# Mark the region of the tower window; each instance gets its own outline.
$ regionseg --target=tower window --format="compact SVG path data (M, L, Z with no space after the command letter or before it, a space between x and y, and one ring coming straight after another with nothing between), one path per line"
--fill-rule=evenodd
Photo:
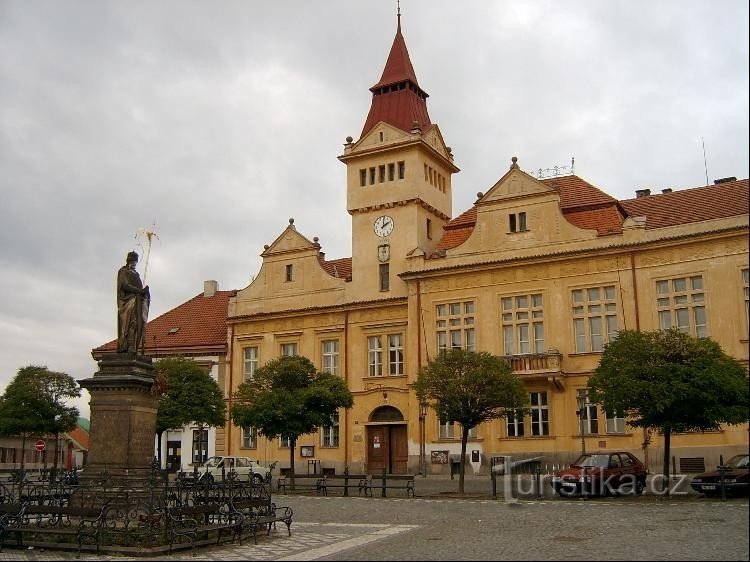
M399 161L398 164L398 179L404 179L405 177L405 162L403 161Z
M293 281L293 265L291 264L286 264L285 278L287 282Z
M375 167L372 167L369 169L370 181L369 180L370 186L371 185L375 183L376 171Z
M365 169L360 169L359 174L360 172L360 184L361 186L365 186L367 182L367 170Z
M380 165L379 168L379 182L382 183L385 181L385 175L386 169L385 165Z
M384 141L384 134L381 130L381 132L379 132L379 141L382 142Z
M432 223L431 219L427 218L426 221L426 235L428 239L432 239Z
M395 177L395 164L391 162L388 166L388 181L394 181Z
M389 264L385 263L379 265L379 277L380 291L389 291Z

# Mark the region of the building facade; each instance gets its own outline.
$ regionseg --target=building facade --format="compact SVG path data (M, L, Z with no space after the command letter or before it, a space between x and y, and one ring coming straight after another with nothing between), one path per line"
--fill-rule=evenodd
M651 194L641 190L634 199L619 201L574 174L540 179L524 171L515 156L496 183L479 195L473 207L453 218L451 177L459 170L437 124L429 118L426 93L418 84L399 24L381 79L371 88L372 103L359 139L347 138L339 159L347 168L347 211L351 217L352 258L327 260L316 237L311 240L298 231L293 220L262 253L262 266L253 282L228 300L226 370L221 376L229 402L233 391L263 363L286 354L304 354L319 368L343 376L354 396L354 408L341 411L331 425L298 440L297 472L304 463L333 470L444 473L460 452L460 427L421 409L411 388L419 369L445 349L485 351L506 357L528 389L531 415L479 425L470 435L468 460L477 471L494 455L543 456L547 462L570 462L582 449L626 449L652 463L661 457L661 436L630 428L622 417L587 401L585 388L606 343L621 329L653 330L675 326L695 336L709 336L748 367L748 180L725 179L709 186ZM717 464L719 455L748 449L748 426L743 424L708 433L675 435L671 441L675 460L702 457L707 465ZM261 438L255 429L227 425L221 440L222 452L288 464L288 443Z

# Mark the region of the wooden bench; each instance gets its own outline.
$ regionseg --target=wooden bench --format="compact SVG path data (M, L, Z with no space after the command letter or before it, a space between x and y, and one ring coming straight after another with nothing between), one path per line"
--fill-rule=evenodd
M294 475L294 491L315 490L319 495L321 492L321 484L324 478L319 475ZM282 476L277 479L277 491L282 491L286 494L286 488L291 486L291 475Z
M3 513L0 517L0 553L3 548L6 535L14 534L16 538L16 546L22 547L24 535L47 535L74 536L78 544L78 551L80 555L83 542L88 539L93 540L96 547L97 554L100 550L101 534L105 529L106 513L109 506L89 507L62 505L51 505L21 504L20 510L15 513Z
M224 534L231 534L233 541L241 535L243 518L228 505L223 503L206 503L206 504L172 507L167 509L167 528L170 544L169 550L171 553L175 542L182 542L182 538L189 540L193 551L198 537L203 535L207 536L212 532L216 532L218 545Z
M232 502L232 508L241 520L240 545L242 542L242 534L246 531L251 532L256 545L257 543L257 533L260 528L267 528L268 535L277 522L282 522L286 524L289 536L291 536L290 525L291 527L293 511L288 507L277 507L274 503L267 499L263 498L256 499L242 498Z
M375 477L364 483L364 489L365 495L372 497L372 489L381 489L381 497L387 497L386 490L393 489L406 490L407 496L415 497L414 486L414 475L400 474L385 474L381 477Z
M343 496L349 496L349 490L357 489L359 495L361 495L363 490L371 489L368 483L370 476L365 474L349 474L345 473L342 475L327 475L322 478L319 487L319 491L324 495L328 495L328 489L343 489Z

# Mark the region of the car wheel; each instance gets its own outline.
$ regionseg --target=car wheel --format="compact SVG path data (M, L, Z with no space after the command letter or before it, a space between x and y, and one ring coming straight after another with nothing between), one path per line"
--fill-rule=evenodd
M253 484L258 485L263 483L263 478L260 474L254 473L252 477Z
M205 473L201 478L200 480L204 483L210 484L214 482L214 478L212 474L208 473Z
M636 481L634 490L636 495L640 495L643 494L645 487L645 482L642 480L638 479Z

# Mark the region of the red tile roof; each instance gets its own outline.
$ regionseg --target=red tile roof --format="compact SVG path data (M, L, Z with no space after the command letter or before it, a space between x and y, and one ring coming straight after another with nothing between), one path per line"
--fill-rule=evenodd
M370 88L373 93L372 104L361 134L361 138L381 121L391 124L405 131L411 130L414 122L418 122L424 132L432 126L427 109L426 100L428 96L419 86L401 30L399 21L396 34L381 78L377 84Z
M348 281L351 281L352 275L352 258L343 258L327 261L323 258L319 256L319 262L321 266L328 274L339 278L343 278Z
M584 206L588 207L616 203L617 200L581 178L575 175L569 175L550 178L539 180L544 184L555 189L560 193L561 201L562 210Z
M89 440L90 438L89 433L79 426L77 426L66 434L85 450L89 450Z
M151 356L161 356L178 354L219 353L226 349L227 339L226 325L229 298L235 296L237 291L217 291L213 296L205 297L202 293L149 322L146 328L146 353ZM103 354L115 352L117 340L113 340L91 351L96 360Z
M619 202L629 216L646 216L646 229L659 228L706 220L731 217L748 213L749 203L749 187L748 178L714 185L645 196Z

